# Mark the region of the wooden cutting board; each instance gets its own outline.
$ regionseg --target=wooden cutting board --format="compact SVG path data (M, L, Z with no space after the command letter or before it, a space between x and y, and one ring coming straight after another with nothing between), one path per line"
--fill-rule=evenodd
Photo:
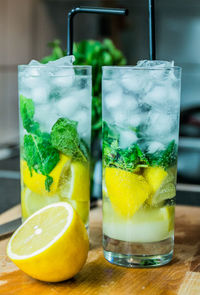
M109 263L104 259L102 251L101 242L102 233L101 226L101 209L100 206L98 208L91 210L90 227L90 237L91 249L90 249L87 262L81 272L72 279L61 283L44 283L33 279L29 277L17 268L6 256L5 250L8 240L0 240L0 295L37 295L48 295L65 294L72 295L83 294L81 295L89 294L94 295L99 294L106 295L108 294L119 295L176 295L196 295L200 294L200 207L177 206L176 211L175 253L172 262L165 266L159 268L141 269L130 269L116 266ZM0 216L0 223L18 217L20 214L19 206Z

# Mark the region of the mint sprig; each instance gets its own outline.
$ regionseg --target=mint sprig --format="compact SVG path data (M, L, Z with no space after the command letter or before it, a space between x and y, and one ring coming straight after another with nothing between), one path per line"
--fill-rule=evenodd
M81 139L80 138L77 130L78 122L71 120L67 118L59 118L55 124L53 125L51 133L51 140L52 146L64 154L73 158L73 160L79 160L77 161L87 162L88 158L88 148L85 142Z
M20 94L20 112L22 120L23 125L28 133L24 135L24 149L23 147L24 158L26 161L29 168L30 173L32 176L32 170L36 171L36 172L46 176L45 185L46 190L50 192L50 187L53 182L53 178L49 174L57 164L59 160L59 152L52 146L51 142L51 138L49 134L41 131L38 122L34 121L34 117L35 111L34 104L32 100L27 98Z
M129 147L125 149L121 149L119 145L119 138L120 136L115 127L116 126L109 126L104 120L103 125L103 152L104 166L120 168L121 169L132 172L137 168L147 167L152 166L158 166L162 167L166 169L175 165L177 161L177 145L174 139L168 145L165 150L159 151L152 154L148 153L146 150L142 150L138 144L133 144Z

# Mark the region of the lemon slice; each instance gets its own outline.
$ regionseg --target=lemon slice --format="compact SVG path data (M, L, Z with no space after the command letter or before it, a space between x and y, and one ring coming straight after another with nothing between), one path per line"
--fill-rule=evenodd
M18 228L9 241L7 248L7 255L20 269L32 277L43 281L56 282L68 279L72 277L80 271L86 261L89 247L89 244L87 232L80 218L71 205L64 202L61 202L52 204L39 210L30 217Z
M25 219L40 209L50 204L61 201L60 200L60 197L57 195L56 194L52 196L46 195L46 196L35 194L37 193L32 192L29 188L25 188L22 192L21 194L21 198L22 214L23 220Z
M62 173L59 184L59 194L60 194L62 198L67 198L73 200L84 202L86 201L88 202L90 198L90 171L89 166L88 164L84 164L80 162L72 162L69 168L70 169L65 170L65 173Z
M175 197L176 193L175 183L174 185L175 179L174 170L170 169L166 171L161 167L148 167L150 168L146 168L144 172L144 176L146 180L149 184L151 188L152 194L151 192L151 197L146 202L150 205L156 206L157 205L165 200Z
M121 216L129 218L134 215L137 210L142 206L145 201L149 196L150 192L150 188L148 184L143 176L115 168L105 168L105 180L108 196L111 202L113 207Z
M57 190L60 177L62 173L69 168L71 160L72 159L62 154L60 154L60 159L58 163L50 173L49 175L53 178L53 182L50 187L50 192L46 191L45 184L46 176L45 176L41 174L37 173L32 169L32 177L31 175L28 167L26 161L22 161L22 168L21 166L23 181L28 188L33 192L40 195L54 195Z

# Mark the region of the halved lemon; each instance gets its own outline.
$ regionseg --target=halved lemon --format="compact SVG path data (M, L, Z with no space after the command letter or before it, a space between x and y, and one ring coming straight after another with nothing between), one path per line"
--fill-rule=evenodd
M137 211L143 204L150 194L150 188L144 177L140 175L116 168L108 168L108 166L105 170L105 182L107 190L108 196L114 209L123 217L130 217L134 215Z
M41 209L28 218L16 231L11 238L7 247L7 255L20 269L32 277L43 281L52 282L57 282L71 278L80 271L86 261L89 247L89 244L87 232L80 218L71 205L65 202L61 202L52 204Z
M64 173L62 173L59 184L59 194L60 194L62 198L67 198L73 200L80 201L82 202L89 201L90 195L90 173L89 164L84 164L80 162L72 162L68 170L67 168Z
M25 160L24 162L23 160L21 169L22 171L23 180L26 186L33 192L37 194L44 195L54 195L57 190L61 174L65 173L65 170L68 170L69 166L70 166L71 158L64 155L65 154L60 154L60 159L56 166L54 168L50 173L49 176L53 177L53 182L50 187L50 192L46 191L45 184L46 176L45 176L41 174L37 173L32 169L32 177L31 175L27 164Z

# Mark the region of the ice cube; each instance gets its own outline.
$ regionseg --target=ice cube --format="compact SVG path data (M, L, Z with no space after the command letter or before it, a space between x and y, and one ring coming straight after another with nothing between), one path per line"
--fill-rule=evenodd
M52 127L59 118L60 117L55 110L55 104L51 104L53 103L49 104L35 104L35 115L34 117L35 121L39 122L41 130L44 132L50 132Z
M137 62L137 67L154 68L169 68L174 67L174 61L169 61L153 60L141 60Z
M71 95L73 96L64 97L56 102L55 105L58 112L61 116L72 118L74 115L78 110L80 105L79 104L79 100L77 101L75 96Z
M43 66L45 65L36 60L31 60L28 64L28 66L38 67L39 66Z
M60 88L67 88L71 87L74 82L75 76L75 74L73 68L65 69L66 68L58 70L57 71L53 73L51 78L50 79L50 80L52 84L53 85Z
M119 144L122 149L126 148L130 146L138 140L137 136L134 131L128 130L119 130L120 135L120 139Z
M48 100L49 96L49 92L50 90L48 85L47 84L43 85L40 85L42 84L38 82L37 86L32 88L31 91L31 99L33 99L34 103L41 104L46 103Z
M129 116L128 121L130 127L136 127L142 123L144 121L145 115L144 113L139 113L137 114L133 114Z
M110 80L104 80L103 85L103 93L107 93L115 91L116 92L122 92L121 88L117 82L118 81Z
M81 110L76 112L72 117L72 119L78 122L78 132L81 138L82 138L87 142L91 141L90 140L91 126L91 118L90 113L87 109L83 109Z
M123 96L123 100L124 102L123 107L125 107L128 113L129 112L136 111L138 107L137 97L133 95L132 96L130 95L125 95Z
M107 97L103 98L105 99L105 104L108 110L111 109L113 109L121 106L123 102L122 90L120 88L120 91L114 91L111 93L105 96Z
M171 132L173 128L175 121L172 115L170 115L153 110L149 112L149 124L147 130L147 136L149 136L153 138L155 138L158 136L162 137L163 138L167 137Z
M127 126L128 123L127 118L127 113L123 112L120 108L116 108L115 110L111 112L112 120L110 118L110 122L115 123L113 124L117 124L121 126Z
M68 66L72 65L75 59L73 55L69 55L71 56L67 56L57 59L58 60L48 62L46 65L52 67L64 66Z
M148 149L148 153L152 154L158 151L164 150L165 148L165 147L161 142L153 141L155 142L151 142L149 145Z
M165 105L167 98L168 100L168 88L164 87L160 85L157 85L150 90L152 91L147 92L147 94L143 97L143 101L151 106L156 107L162 107L164 103Z

